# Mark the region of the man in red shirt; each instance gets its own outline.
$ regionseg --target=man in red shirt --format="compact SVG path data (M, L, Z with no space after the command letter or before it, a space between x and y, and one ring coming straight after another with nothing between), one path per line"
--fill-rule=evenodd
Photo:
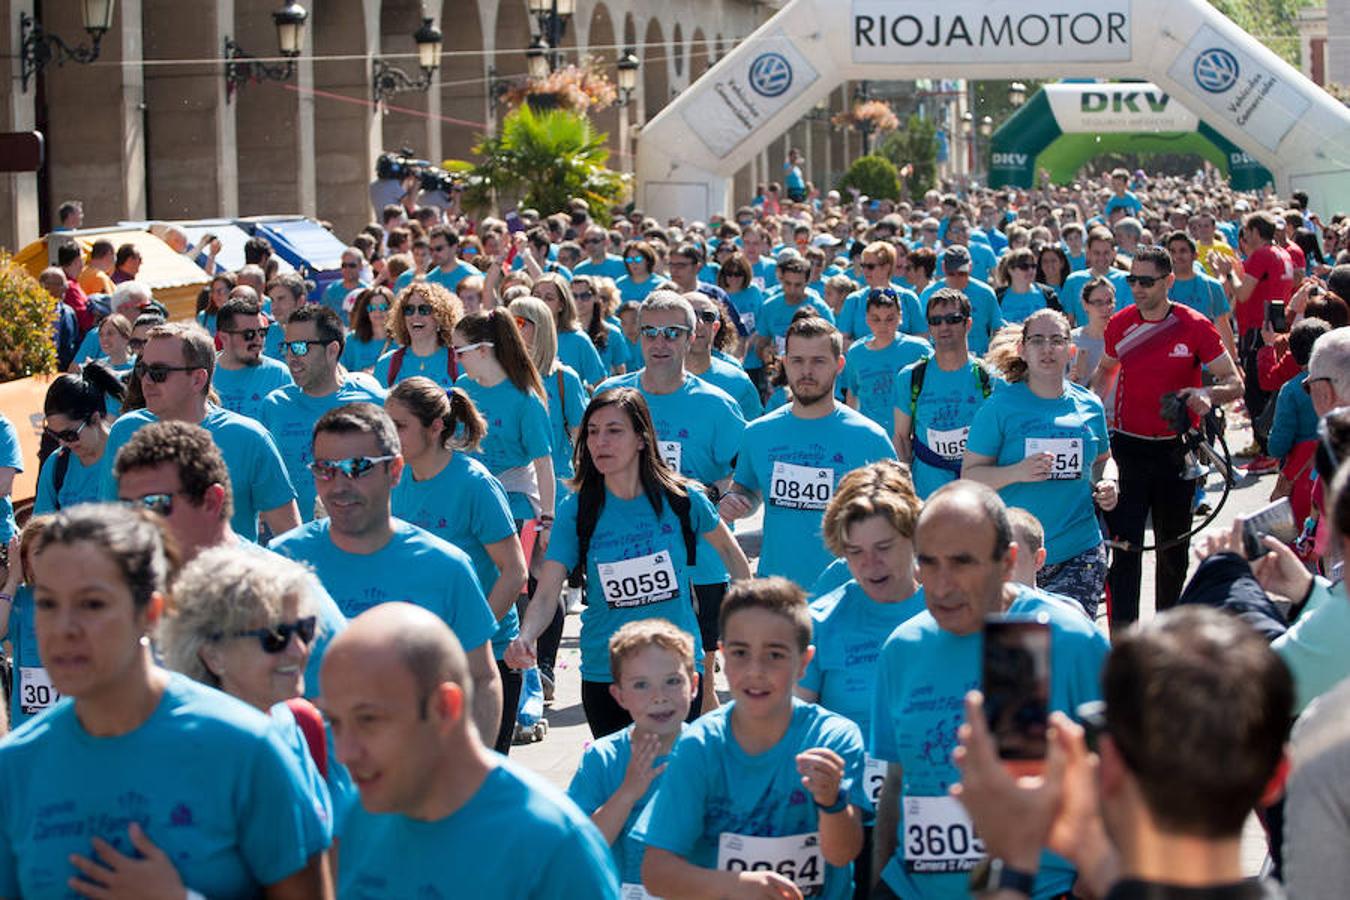
M1114 315L1106 326L1104 353L1092 380L1092 387L1101 396L1118 370L1110 447L1119 469L1119 503L1106 517L1112 538L1142 546L1146 521L1151 513L1155 543L1165 543L1184 535L1191 527L1191 505L1196 481L1182 479L1184 449L1181 437L1163 417L1159 402L1164 394L1175 393L1183 398L1194 416L1203 416L1211 407L1234 399L1242 393L1242 381L1213 324L1198 312L1167 299L1174 278L1171 259L1165 249L1145 246L1135 254L1128 279L1135 302ZM1138 550L1115 550L1108 576L1111 598L1110 622L1113 633L1138 619L1142 556ZM1156 609L1173 607L1185 583L1189 541L1184 539L1156 553ZM1206 365L1215 383L1202 387L1201 367Z
M78 277L84 266L82 252L77 244L62 244L58 249L58 265L66 275L67 285L63 300L74 311L81 335L88 331L94 324L94 311L90 308L86 294L78 282Z

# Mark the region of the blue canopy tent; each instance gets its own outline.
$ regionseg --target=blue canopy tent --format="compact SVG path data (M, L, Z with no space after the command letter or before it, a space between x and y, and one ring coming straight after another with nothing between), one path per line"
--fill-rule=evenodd
M311 299L317 299L328 285L341 279L341 254L347 245L315 220L297 216L261 216L235 220L236 223L256 236L265 237L271 242L275 253L305 277L315 282L316 288L310 295Z

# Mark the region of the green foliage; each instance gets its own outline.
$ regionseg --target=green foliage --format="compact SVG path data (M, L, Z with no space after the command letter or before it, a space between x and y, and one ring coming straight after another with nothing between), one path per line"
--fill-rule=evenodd
M911 114L905 125L887 136L882 143L878 152L900 168L910 164L914 168L904 179L905 192L910 196L920 196L937 185L937 165L938 145L936 124L932 121Z
M0 253L0 382L55 372L57 360L52 336L58 301L6 253Z
M873 199L897 199L901 191L896 167L890 160L878 155L869 155L857 158L840 180L838 189L845 194L851 187Z
M472 167L465 199L473 209L493 208L493 195L519 196L522 205L535 208L544 216L565 210L568 199L586 199L594 216L604 221L611 206L621 201L627 190L629 177L606 167L609 156L605 133L596 133L586 115L559 108L539 111L524 103L505 117L497 135L484 137L473 151L483 159Z
M1210 0L1211 4L1247 32L1295 67L1300 63L1301 48L1297 27L1297 14L1302 9L1323 4L1323 0Z

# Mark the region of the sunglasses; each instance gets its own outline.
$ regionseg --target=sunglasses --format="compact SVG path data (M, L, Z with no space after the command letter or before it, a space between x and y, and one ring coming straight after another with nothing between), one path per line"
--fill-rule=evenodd
M461 254L465 256L473 256L478 255L479 251L475 246L468 246L461 249Z
M605 242L603 239L597 238L589 238L582 241L586 245L594 245L601 244Z
M387 303L370 303L367 307L368 312L387 312L390 308L390 304L386 302Z
M1132 286L1140 286L1146 288L1150 288L1163 279L1158 276L1136 275L1125 275L1126 282Z
M452 348L457 355L462 355L474 350L482 348L491 348L495 346L493 342L487 341L481 341L454 347Z
M640 336L652 339L663 337L668 341L677 341L692 331L688 326L680 325L668 325L666 326L642 326L639 330Z
M595 298L594 292L588 291L573 291L573 297L575 301L588 302Z
M42 432L52 439L64 444L72 444L78 441L83 430L89 424L89 420L85 419L77 428L59 431L53 430L44 423Z
M403 306L403 312L405 316L413 315L430 316L434 314L434 307L430 304L410 304Z
M364 456L338 460L317 460L310 464L309 468L316 481L332 481L340 472L351 480L359 479L372 470L378 463L386 463L396 459L397 455L384 455L372 457Z
M534 326L534 322L524 316L516 315L514 318L518 328L523 328L527 326Z
M940 325L955 325L960 324L966 321L968 317L964 314L958 312L941 315L930 316L926 319L930 327L936 327Z
M236 335L242 337L244 341L251 342L266 331L264 329L250 328L235 330L221 330L226 334Z
M647 260L641 256L633 256L631 257L625 257L624 262L631 265L643 264Z
M125 507L133 508L139 506L165 517L171 515L173 508L173 493L155 493L136 498L123 498L118 501Z
M309 355L311 346L323 346L331 342L328 341L311 340L284 341L282 346L286 353L299 357L303 357Z
M696 310L696 315L699 320L705 323L710 324L718 321L720 317L716 310L704 309Z
M1036 262L1032 261L1024 261L1010 265L1010 268L1022 270L1033 270L1037 268Z
M353 268L360 268L361 263L355 262L343 262L339 265L344 269Z
M299 641L307 645L313 641L317 628L317 616L302 617L292 623L282 623L270 628L261 628L231 632L228 636L234 638L257 637L263 652L270 655L279 654L287 648L293 635ZM219 640L227 635L219 633L212 636L214 640Z
M154 364L148 365L138 362L134 368L134 372L138 377L147 378L158 385L166 382L171 372L185 372L192 371L202 367L188 366L171 366L163 364Z

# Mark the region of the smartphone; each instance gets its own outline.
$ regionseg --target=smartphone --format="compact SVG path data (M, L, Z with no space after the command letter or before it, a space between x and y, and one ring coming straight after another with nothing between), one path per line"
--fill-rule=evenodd
M1277 332L1286 332L1288 329L1285 305L1282 301L1269 301L1267 308L1267 318L1273 330Z
M1033 617L993 615L986 618L983 631L982 688L987 724L997 746L999 757L1014 775L1037 774L1042 770L1047 748L1051 634L1048 614L1041 613Z
M1271 552L1261 541L1264 536L1269 535L1287 544L1291 544L1297 539L1299 531L1288 497L1276 501L1246 517L1241 517L1244 553L1249 560L1256 560Z

